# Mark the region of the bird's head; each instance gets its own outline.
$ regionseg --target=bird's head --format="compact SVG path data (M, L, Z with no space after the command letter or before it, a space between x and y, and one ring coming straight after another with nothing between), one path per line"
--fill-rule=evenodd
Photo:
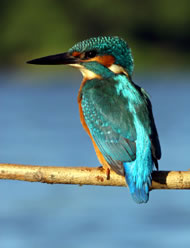
M88 79L91 79L95 77L108 77L113 76L113 72L115 74L123 73L130 77L132 76L133 69L134 67L133 63L133 59L130 48L129 48L127 43L122 39L118 37L99 37L95 38L91 38L78 43L68 50L68 52L55 55L51 55L26 62L31 64L50 65L67 64L80 69L84 77Z

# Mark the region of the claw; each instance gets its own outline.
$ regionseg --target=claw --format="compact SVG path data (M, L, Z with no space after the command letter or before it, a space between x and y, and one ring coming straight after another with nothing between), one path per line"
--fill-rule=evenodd
M110 178L110 169L108 168L102 167L104 166L99 166L98 169L102 171L105 171L106 173L106 179L109 180Z
M108 167L106 170L107 180L111 179L110 178L110 169Z

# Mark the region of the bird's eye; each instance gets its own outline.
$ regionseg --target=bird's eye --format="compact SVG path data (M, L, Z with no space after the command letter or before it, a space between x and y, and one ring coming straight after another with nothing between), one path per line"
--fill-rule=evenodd
M93 50L85 52L85 59L87 59L95 57L97 53L95 50Z

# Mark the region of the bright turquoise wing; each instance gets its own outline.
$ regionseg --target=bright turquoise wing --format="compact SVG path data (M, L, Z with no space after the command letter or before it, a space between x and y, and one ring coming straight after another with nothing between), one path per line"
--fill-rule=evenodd
M135 143L136 137L136 132L133 121L133 117L127 108L127 99L117 95L115 88L115 80L91 80L86 83L82 91L82 107L85 120L92 135L97 145L104 157L113 169L118 173L123 175L124 173L122 163L135 160L136 154L136 147Z
M87 124L93 138L104 157L113 169L119 174L124 175L123 162L130 162L135 160L136 156L136 129L133 115L130 110L130 98L117 93L116 87L117 81L111 78L109 79L97 79L89 80L84 86L82 90L82 107L86 123ZM138 91L139 96L142 100L141 104L137 104L136 111L138 118L144 127L147 134L150 138L152 146L152 153L155 164L157 167L157 159L159 159L161 155L160 145L153 117L151 104L147 95L142 89L134 84L134 88Z

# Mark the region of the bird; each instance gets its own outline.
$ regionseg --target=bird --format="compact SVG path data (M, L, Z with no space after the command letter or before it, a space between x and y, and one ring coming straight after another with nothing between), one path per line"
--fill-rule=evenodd
M144 89L133 82L132 77L134 66L133 56L130 48L127 42L123 39L117 36L101 36L90 38L77 43L71 48L67 52L43 57L28 61L29 64L46 65L69 65L80 70L83 76L83 79L78 94L78 99L80 118L82 125L92 141L98 160L105 171L109 180L110 170L116 171L116 173L125 177L131 196L136 203L147 203L149 199L149 190L152 183L152 173L154 168L158 169L158 161L161 157L161 149L157 130L154 119L149 95Z

